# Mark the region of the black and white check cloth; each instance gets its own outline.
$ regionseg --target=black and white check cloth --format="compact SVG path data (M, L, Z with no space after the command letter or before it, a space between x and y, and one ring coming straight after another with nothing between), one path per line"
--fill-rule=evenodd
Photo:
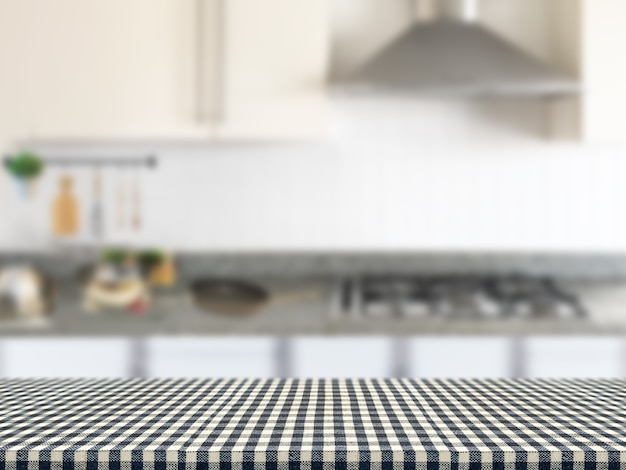
M507 470L626 470L626 380L490 380L324 379L106 380L0 380L0 470L37 469L82 470L122 469L127 470L410 470L502 469Z

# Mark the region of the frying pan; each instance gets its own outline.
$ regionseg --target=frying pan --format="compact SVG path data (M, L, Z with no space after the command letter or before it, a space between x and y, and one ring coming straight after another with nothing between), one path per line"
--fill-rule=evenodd
M193 302L197 307L210 312L237 315L247 315L255 313L264 308L281 303L314 300L321 296L319 289L298 290L274 294L267 289L256 284L240 280L218 279L202 279L191 283L191 291Z

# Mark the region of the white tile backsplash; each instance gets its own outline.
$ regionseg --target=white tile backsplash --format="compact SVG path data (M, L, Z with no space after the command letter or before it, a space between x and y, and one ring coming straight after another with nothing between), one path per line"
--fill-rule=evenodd
M626 160L626 146L601 146L549 141L545 137L545 102L538 100L479 100L455 101L400 97L343 99L337 100L333 139L315 146L228 144L200 146L165 144L46 146L41 151L92 155L156 150L162 159L160 169L144 178L145 228L140 234L110 233L109 240L141 242L187 250L428 250L592 251L623 252L626 248ZM4 178L0 182L0 250L49 246L49 211L55 183L49 178L40 186L38 199L26 204L13 198L13 189ZM80 177L85 210L89 207L89 172ZM116 217L114 191L110 191L107 215ZM119 173L107 174L107 187L115 189Z

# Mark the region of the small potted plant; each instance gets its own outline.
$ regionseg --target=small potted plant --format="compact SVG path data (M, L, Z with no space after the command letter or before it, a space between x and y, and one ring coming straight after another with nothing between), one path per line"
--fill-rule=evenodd
M154 286L165 287L171 286L175 281L176 274L171 257L162 251L154 249L136 252L129 250L115 248L104 251L101 257L101 261L118 272L128 272L129 269L134 270L146 281Z
M40 177L44 169L44 162L39 156L32 152L24 151L6 159L5 166L10 175L14 177L23 195L28 196L34 194L36 180Z
M89 312L95 313L102 310L126 311L137 314L145 313L149 306L151 298L147 284L140 271L141 267L136 255L131 251L114 248L102 253L100 262L96 267L85 287L84 298L84 307Z
M148 280L152 279L153 274L156 269L163 263L165 259L165 255L161 251L155 250L147 250L138 253L137 258L139 265L144 275Z
M126 261L132 254L128 251L123 249L117 248L113 248L107 250L102 253L101 258L103 262L113 265L120 265Z

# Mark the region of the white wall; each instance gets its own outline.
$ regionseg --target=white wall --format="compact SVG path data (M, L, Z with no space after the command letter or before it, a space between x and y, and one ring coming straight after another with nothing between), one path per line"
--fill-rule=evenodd
M70 150L81 155L129 154L156 149L163 163L157 172L145 179L146 226L141 234L112 233L110 239L131 240L191 250L446 250L585 251L624 252L626 246L626 145L582 145L547 140L548 102L529 100L475 101L429 100L407 97L354 99L335 99L333 138L325 144L297 147L240 145L202 146L179 145L83 146ZM407 24L406 1L346 0L334 2L335 72L341 73L372 53ZM553 1L482 0L481 14L484 21L529 51L544 58L559 54L550 30ZM43 182L38 198L29 203L12 200L13 188L0 178L0 250L49 246L49 212L55 174ZM120 172L107 174L108 217L115 218L115 194ZM88 195L89 175L79 175L84 199ZM48 153L69 153L69 149L47 148Z
M329 143L303 147L238 145L193 147L171 145L158 147L163 165L144 179L146 227L140 235L112 234L113 238L134 240L191 250L275 249L338 250L346 249L411 250L441 249L497 250L624 251L626 247L626 148L611 146L586 146L546 141L543 135L545 103L536 102L469 102L423 101L413 98L347 101L336 104L335 138ZM52 173L40 186L37 197L28 204L16 197L12 183L0 179L0 248L41 247L49 244L49 211L57 174ZM94 146L71 149L75 154L128 154L152 149L155 145L128 147ZM115 218L115 194L120 172L106 174L109 195L108 216ZM87 201L90 181L89 173L77 174ZM58 147L48 149L49 153L71 153Z

